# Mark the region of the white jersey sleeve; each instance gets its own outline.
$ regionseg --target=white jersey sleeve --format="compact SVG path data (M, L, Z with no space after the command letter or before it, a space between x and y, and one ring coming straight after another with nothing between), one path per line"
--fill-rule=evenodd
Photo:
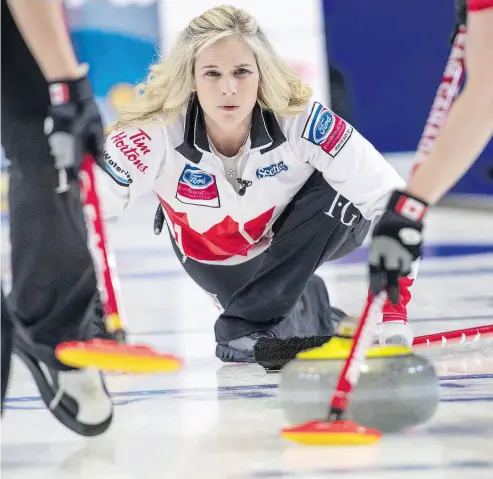
M325 180L338 192L354 204L366 219L372 220L383 213L391 191L405 187L405 182L395 170L371 144L349 124L326 107L320 103L315 102L293 120L288 133L288 139L295 153L301 161L307 162L323 173Z
M102 205L104 218L108 219L118 216L122 211L139 197L151 191L157 177L163 173L165 168L166 140L164 130L158 125L144 128L134 127L122 130L117 130L110 133L105 142L105 170L98 168L96 173L98 192L100 196Z

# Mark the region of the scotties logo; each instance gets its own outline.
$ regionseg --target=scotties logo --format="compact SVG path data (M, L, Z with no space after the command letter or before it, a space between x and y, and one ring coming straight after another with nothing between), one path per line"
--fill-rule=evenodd
M285 163L281 161L281 162L277 164L271 165L267 167L257 168L256 173L257 178L261 179L274 176L283 171L288 171L288 167Z

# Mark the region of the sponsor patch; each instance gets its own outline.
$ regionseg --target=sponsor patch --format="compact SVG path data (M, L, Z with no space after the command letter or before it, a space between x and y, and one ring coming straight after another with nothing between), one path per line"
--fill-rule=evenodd
M111 136L110 139L131 164L133 164L137 170L144 174L149 167L142 161L142 157L150 153L149 143L151 142L151 137L141 129L138 129L137 133L130 136L124 131L119 132Z
M220 207L219 195L216 183L215 176L196 167L191 165L186 165L179 179L176 193L176 197L181 203L191 204L216 208Z
M49 86L49 92L50 100L52 105L59 105L68 103L70 98L69 95L69 88L68 84L64 83L54 83Z
M302 137L311 142L322 147L323 150L333 157L335 157L347 142L351 136L353 128L340 117L318 102L315 102L302 134Z
M108 152L105 151L104 154L105 163L105 167L106 171L109 175L115 182L121 186L125 187L129 187L132 182L131 176L127 170L118 165L116 161L112 159Z
M283 171L288 171L288 167L282 160L280 163L267 166L268 167L262 167L257 169L256 171L256 175L258 179L261 179L274 176Z
M401 196L398 201L394 209L399 214L403 216L412 221L421 221L425 214L427 209L426 205L417 200L416 199L404 196Z

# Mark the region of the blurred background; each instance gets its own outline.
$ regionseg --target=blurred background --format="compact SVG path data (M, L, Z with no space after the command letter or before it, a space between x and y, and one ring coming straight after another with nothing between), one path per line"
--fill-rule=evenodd
M195 16L215 5L227 3L244 8L255 16L277 50L315 90L317 97L350 122L382 152L404 177L408 175L416 148L442 75L450 49L449 38L455 23L453 0L415 0L411 2L395 2L387 0L242 0L225 2L209 0L66 0L67 20L79 58L91 66L90 77L106 122L112 122L119 107L129 100L132 87L146 76L149 64L166 55L180 30ZM452 191L446 200L460 206L474 207L493 206L493 145L490 144L477 163ZM5 161L2 161L2 215L5 211Z

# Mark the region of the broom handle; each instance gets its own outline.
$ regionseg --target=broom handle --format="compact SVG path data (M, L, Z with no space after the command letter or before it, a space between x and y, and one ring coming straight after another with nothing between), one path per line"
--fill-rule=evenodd
M376 296L372 294L368 295L367 301L354 337L349 355L345 362L337 382L330 404L329 420L337 420L342 418L347 410L349 402L349 397L358 381L360 374L362 365L365 359L367 350L370 348L373 342L375 329L386 298L386 293L383 292Z
M105 325L108 332L114 335L115 339L120 342L125 342L125 332L122 324L115 285L119 285L118 276L116 270L116 263L107 246L107 239L102 219L100 203L94 174L95 162L91 155L86 155L79 173L81 192L88 229L88 234L99 285L102 290L101 297L105 319Z
M417 152L413 168L413 173L420 165L425 160L427 155L433 148L440 129L444 123L453 102L457 95L464 73L464 64L466 33L466 26L460 26L456 35L443 73L441 82L438 88L417 148Z

